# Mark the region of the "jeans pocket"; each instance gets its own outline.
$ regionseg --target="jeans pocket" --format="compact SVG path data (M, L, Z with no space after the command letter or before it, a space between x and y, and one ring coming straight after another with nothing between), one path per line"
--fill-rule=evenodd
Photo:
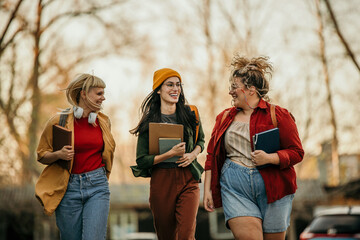
M108 180L105 174L98 174L100 175L90 176L88 179L88 180L92 186L107 185L108 185Z
M222 167L221 171L221 175L223 175L228 168L229 168L230 164L226 162L225 162Z

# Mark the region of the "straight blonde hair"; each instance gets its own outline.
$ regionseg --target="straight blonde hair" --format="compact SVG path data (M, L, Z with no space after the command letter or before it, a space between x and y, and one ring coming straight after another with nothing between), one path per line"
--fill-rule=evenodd
M65 88L66 94L66 96L69 103L74 106L78 106L80 98L80 94L83 89L87 95L91 88L96 87L103 88L107 87L104 81L100 78L90 74L87 74L83 73L75 77L73 81L72 80L66 89ZM96 106L96 104L90 101L89 101L92 105Z

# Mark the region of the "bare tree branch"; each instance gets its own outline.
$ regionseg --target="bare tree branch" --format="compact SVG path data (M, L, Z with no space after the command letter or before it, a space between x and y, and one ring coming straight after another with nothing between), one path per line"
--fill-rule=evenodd
M0 45L1 45L8 30L11 24L15 18L18 10L22 2L22 0L19 0L16 5L13 11L12 12L10 17L6 25L5 26L4 30L1 35L0 41Z
M312 109L313 105L311 92L310 85L310 78L308 75L306 79L305 89L305 93L306 97L305 96L306 106L306 118L305 123L304 132L302 140L303 143L306 143L310 136L310 127L312 123Z
M9 62L10 68L10 78L11 80L10 85L8 91L8 97L5 103L0 97L0 107L3 111L4 112L4 116L9 127L9 132L14 138L18 144L19 148L23 155L25 152L23 151L25 144L25 143L18 130L18 129L15 124L16 112L19 105L20 107L21 101L21 100L17 102L14 98L14 86L16 86L16 81L15 83L16 75L16 45L12 46L12 54L11 58Z
M22 31L24 28L24 24L22 24L19 27L13 34L9 39L7 42L3 43L4 40L8 30L10 26L15 19L19 8L22 2L22 0L19 0L16 5L14 9L11 14L11 15L4 29L2 34L0 36L0 56L2 55L4 51L8 46L8 45L12 43L18 33Z
M54 86L54 83L65 85L76 69L86 62L113 54L118 55L120 51L125 51L137 42L135 33L128 19L120 19L120 21L113 19L108 20L103 11L119 6L124 0L113 0L103 4L102 0L88 1L75 1L76 7L64 5L62 9L52 9L55 2L62 6L62 0L37 0L29 2L38 12L27 11L14 13L11 8L6 9L8 15L14 15L16 20L16 26L10 26L9 30L3 32L7 34L3 39L0 47L7 53L5 58L1 59L1 70L7 73L1 75L0 90L0 112L6 128L6 133L10 134L12 141L16 142L17 146L0 146L0 151L16 151L15 156L22 164L22 181L32 181L34 176L38 176L35 158L36 147L41 124L45 120L41 113L58 104L58 99L41 86ZM85 26L95 20L98 27L107 36L106 40L99 38L92 43L94 47L84 44L80 44L70 49L65 36L58 33L67 28L67 24L79 16L87 16ZM25 58L20 59L14 55L25 45L30 49L30 56L25 54ZM31 109L27 114L20 114L19 110L25 105ZM44 102L45 97L49 99L55 99L53 103ZM132 48L132 52L138 52L137 48ZM21 30L25 31L30 34L21 34ZM23 29L15 29L20 24ZM12 162L13 158L5 161ZM47 15L49 18L42 17ZM48 84L50 79L52 83Z
M345 38L341 32L335 16L330 3L329 0L324 0L326 6L330 14L331 19L333 23L338 36L340 39L347 52L348 55L351 59L355 66L358 70L360 73L360 66L356 59L354 54L349 45L345 39Z
M244 42L244 37L242 37L240 31L239 33L239 28L237 27L235 22L232 16L233 13L229 13L225 8L224 4L222 2L218 2L219 9L229 24L230 27L233 32L234 33L235 33L237 39L239 39L239 41Z
M108 9L114 6L114 3L109 3L111 4L100 6L92 6L90 9L82 11L71 11L60 14L52 18L46 25L41 28L40 34L47 30L49 28L54 24L60 20L69 17L76 17L88 15L95 16L97 15L95 13L100 11Z
M338 141L337 130L337 126L334 107L332 101L332 95L330 85L330 79L327 60L325 50L325 41L323 31L322 14L320 8L320 0L316 0L317 17L319 26L318 33L320 44L319 48L320 50L320 54L324 77L326 87L327 95L327 104L329 105L330 113L330 120L333 132L332 137L331 147L332 155L332 180L331 184L337 186L339 183L340 177L339 164Z
M20 26L13 34L9 39L9 40L2 45L0 47L0 57L4 52L4 51L14 40L17 34L24 30L24 27L22 26Z
M68 78L68 73L73 72L74 69L80 64L82 64L86 62L106 56L108 53L105 49L104 51L96 52L90 52L86 54L82 54L78 56L73 60L72 61L68 61L65 66L63 66L57 61L58 59L58 55L54 54L53 54L51 59L49 59L48 64L47 64L42 68L43 72L46 72L50 67L54 67L57 69L56 70L49 79L55 79L60 76L64 79L61 84L65 84L69 79Z
M56 1L57 0L48 0L47 2L42 4L42 8L44 9L48 6L52 4L52 3Z

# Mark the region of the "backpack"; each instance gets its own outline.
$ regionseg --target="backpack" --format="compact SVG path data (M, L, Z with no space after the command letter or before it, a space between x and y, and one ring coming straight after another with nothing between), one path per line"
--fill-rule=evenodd
M60 115L59 123L58 124L63 127L65 127L66 122L68 115L68 114L70 110L70 108L66 108L68 109L63 110Z
M198 138L199 130L199 115L197 107L194 105L189 105L189 106L192 112L193 111L195 114L196 120L197 120L195 140L194 144L196 144Z

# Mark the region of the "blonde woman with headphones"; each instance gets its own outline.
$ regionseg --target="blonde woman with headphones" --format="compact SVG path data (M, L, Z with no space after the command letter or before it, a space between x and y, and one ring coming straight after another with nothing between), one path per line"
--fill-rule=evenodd
M81 74L70 83L66 89L67 100L73 107L55 116L48 121L40 139L37 151L38 161L46 166L39 178L36 185L36 196L44 208L45 214L50 215L56 212L56 222L60 232L60 238L68 240L89 239L105 239L110 201L110 196L108 180L112 166L115 147L115 143L110 128L110 119L100 111L104 100L104 90L106 86L103 80L93 75L87 74ZM53 151L52 140L53 125L59 124L61 114L65 117L64 127L72 131L72 144L64 147L57 151ZM69 161L69 169L60 164L59 159Z

